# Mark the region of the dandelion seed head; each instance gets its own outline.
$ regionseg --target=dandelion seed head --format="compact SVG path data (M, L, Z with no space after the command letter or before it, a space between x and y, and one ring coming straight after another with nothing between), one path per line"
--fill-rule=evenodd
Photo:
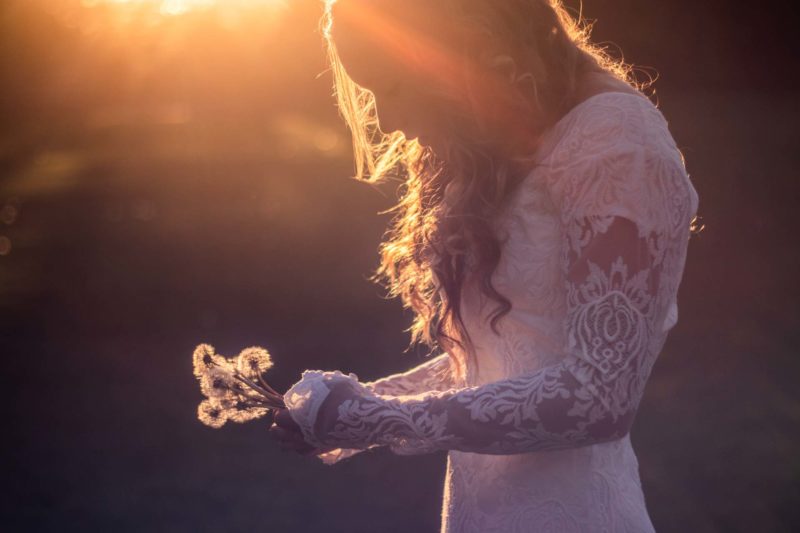
M273 366L272 358L268 351L260 347L250 347L242 351L237 358L237 370L249 378L256 377L264 373Z
M205 425L215 428L219 428L223 426L228 419L228 414L227 412L220 403L210 399L208 399L201 402L198 407L198 419Z
M235 369L235 362L215 353L214 347L207 344L202 344L197 346L193 354L193 362L194 374L198 380L202 380L205 373L210 369L217 367L232 371Z
M231 392L238 392L236 389L236 382L232 375L226 369L215 366L206 370L201 379L200 383L202 393L210 398L223 398L231 394Z
M200 344L195 349L193 353L193 362L194 374L198 379L202 379L203 375L205 374L206 370L214 366L215 351L213 346L206 344Z

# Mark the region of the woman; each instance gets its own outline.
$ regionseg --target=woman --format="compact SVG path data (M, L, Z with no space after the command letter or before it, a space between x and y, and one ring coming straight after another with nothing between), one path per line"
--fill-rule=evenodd
M393 226L381 248L382 263L376 273L415 315L411 340L442 348L442 354L407 372L366 383L341 372L307 371L285 394L287 409L278 413L271 431L285 448L314 455L331 464L369 448L388 445L398 455L448 450L442 531L652 531L629 433L651 369L677 316L677 295L698 200L663 115L642 93L626 64L614 61L589 42L587 30L574 21L557 0L329 0L324 20L339 107L353 134L358 178L376 181L400 172L405 181Z

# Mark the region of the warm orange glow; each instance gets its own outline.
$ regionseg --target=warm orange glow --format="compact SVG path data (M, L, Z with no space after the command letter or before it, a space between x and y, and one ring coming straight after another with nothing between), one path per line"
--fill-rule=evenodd
M283 5L286 0L82 0L82 4L87 7L92 7L104 4L135 5L151 7L156 7L161 14L166 15L180 15L193 10L206 9L214 7L223 7L232 9L276 5Z
M80 29L83 33L101 37L109 42L127 42L140 46L144 40L155 37L154 29L170 47L175 48L176 41L190 40L201 33L208 35L213 28L238 32L246 30L251 32L271 30L278 25L290 8L289 0L29 0L39 4L67 27ZM243 42L252 39L241 34Z

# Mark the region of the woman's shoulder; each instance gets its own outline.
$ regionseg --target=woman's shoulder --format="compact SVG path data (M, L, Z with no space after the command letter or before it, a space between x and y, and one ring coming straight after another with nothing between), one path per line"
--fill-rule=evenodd
M670 133L666 120L660 111L645 95L628 92L610 91L596 94L580 102L557 124L550 151L540 162L539 175L549 194L565 217L612 214L629 217L646 227L687 224L696 211L698 200L684 165L683 157Z
M551 166L571 166L596 159L609 152L628 147L639 147L651 150L675 150L675 144L668 127L667 121L659 109L643 93L622 91L607 91L594 94L583 100L564 115L551 130L546 148L542 154L541 162Z

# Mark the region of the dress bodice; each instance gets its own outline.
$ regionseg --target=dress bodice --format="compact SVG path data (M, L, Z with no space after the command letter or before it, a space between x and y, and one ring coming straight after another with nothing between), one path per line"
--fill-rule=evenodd
M561 326L566 307L563 276L560 267L561 230L557 209L548 194L543 182L533 172L520 186L496 225L503 242L501 257L491 279L496 290L508 299L512 307L497 323L498 334L491 330L489 321L498 302L489 299L479 288L477 280L470 278L464 287L461 314L476 351L477 366L467 364L465 380L469 386L487 383L503 378L518 376L550 364L558 358L563 344L563 332Z
M698 196L683 169L683 158L668 130L668 124L658 109L642 96L618 92L599 93L580 103L556 124L545 138L536 155L534 168L521 184L497 222L498 234L505 238L499 263L492 277L493 286L512 303L511 311L498 323L499 335L491 331L488 320L496 304L479 290L475 281L465 284L462 306L462 315L476 350L477 367L466 365L466 385L477 385L503 378L518 376L548 365L563 356L562 348L565 342L563 324L567 307L562 255L564 233L557 195L574 197L582 195L569 180L554 187L554 180L564 180L564 175L574 170L577 162L595 157L608 147L609 137L619 136L619 142L645 143L660 150L678 172L669 174L675 180L662 186L676 189L664 195L676 199L680 207L678 224L683 223L688 210L693 218L698 206ZM673 266L673 282L664 290L673 290L662 326L664 335L677 321L677 290L685 260L685 249ZM599 200L611 203L616 200L612 194Z

